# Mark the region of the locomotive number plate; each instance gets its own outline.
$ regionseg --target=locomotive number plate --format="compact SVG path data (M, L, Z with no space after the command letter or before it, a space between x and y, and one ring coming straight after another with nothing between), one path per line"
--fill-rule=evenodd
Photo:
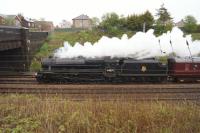
M146 66L142 66L141 69L142 72L146 72L147 69Z

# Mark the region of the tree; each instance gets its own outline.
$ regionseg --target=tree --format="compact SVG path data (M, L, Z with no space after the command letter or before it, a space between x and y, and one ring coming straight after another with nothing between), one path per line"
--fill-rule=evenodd
M105 32L112 36L117 36L123 31L121 31L123 28L124 24L124 20L119 17L116 13L108 13L102 16L102 21L99 26L100 28L104 30L104 32Z
M99 27L105 31L106 32L113 36L118 35L120 34L131 30L132 31L141 31L143 30L143 26L145 23L145 26L146 30L147 30L153 27L154 22L154 18L150 12L148 11L145 12L145 13L138 15L134 14L127 17L121 16L120 17L115 13L108 13L104 15L103 14L102 21Z
M148 11L145 12L145 13L141 15L142 23L145 23L146 30L150 29L150 27L151 29L154 23L154 18L152 14Z
M199 25L198 23L196 32L200 33L200 23Z
M158 16L157 22L161 24L161 25L165 25L172 22L172 16L171 18L170 14L164 6L164 4L160 5L162 6L157 10L157 12L156 16Z
M99 25L100 21L99 18L95 17L94 17L90 20L92 21L92 26L95 27L98 25Z
M113 27L117 27L119 23L119 16L115 13L108 13L102 16L102 21L100 25L100 26L106 30L107 30Z
M134 31L135 31L141 30L142 23L140 21L138 15L134 14L135 15L131 15L127 17L127 24L126 24L128 29Z
M149 11L147 11L143 14L139 15L134 15L136 14L127 17L127 25L128 29L135 31L141 31L143 30L143 26L145 23L146 30L150 29L153 25L154 21L154 19L152 15Z
M163 25L161 23L157 22L156 23L154 27L155 33L156 35L160 35L167 32L167 31L171 31L173 27L173 25L174 24L170 23Z
M170 14L164 6L164 4L162 4L160 8L157 10L157 14L156 15L158 18L156 21L154 28L155 30L155 34L158 34L159 35L166 32L170 30L172 30L173 25L172 18L170 15Z
M197 20L195 19L196 18L191 15L189 15L185 17L184 20L184 30L189 33L196 32L197 30L198 25L197 24Z

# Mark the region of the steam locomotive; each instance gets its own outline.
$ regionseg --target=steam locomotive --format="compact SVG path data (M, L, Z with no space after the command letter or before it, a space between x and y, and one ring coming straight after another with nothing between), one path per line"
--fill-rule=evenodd
M158 59L152 58L143 59L125 58L116 58L105 57L101 58L47 58L42 61L42 70L38 72L36 77L38 82L43 83L50 83L54 82L59 83L65 83L78 82L76 83L85 82L114 82L118 83L131 82L154 82L158 83L163 82L167 82L190 81L196 81L200 80L200 58L179 58L175 57L167 59L167 63L163 64Z

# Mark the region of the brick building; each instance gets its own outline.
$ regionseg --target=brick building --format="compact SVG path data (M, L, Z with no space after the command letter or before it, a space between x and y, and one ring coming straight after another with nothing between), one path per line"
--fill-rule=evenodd
M90 18L86 15L83 14L77 17L72 19L73 21L73 28L78 28L87 29L91 29L92 27L92 22Z

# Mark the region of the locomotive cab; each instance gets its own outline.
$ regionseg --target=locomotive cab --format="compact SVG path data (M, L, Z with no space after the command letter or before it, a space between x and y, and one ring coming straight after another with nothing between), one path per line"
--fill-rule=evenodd
M149 82L159 82L167 79L167 65L164 65L159 61L154 58L150 58L146 59L137 60L133 59L128 59L124 60L122 65L121 68L121 76L128 78L126 77L128 77L135 80L136 81Z

